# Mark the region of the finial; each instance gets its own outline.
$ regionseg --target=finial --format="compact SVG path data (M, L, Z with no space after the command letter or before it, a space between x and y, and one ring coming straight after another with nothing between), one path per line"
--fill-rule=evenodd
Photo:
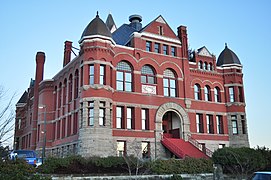
M99 14L97 10L97 14L96 17L99 17Z
M225 48L227 48L227 43L225 43Z

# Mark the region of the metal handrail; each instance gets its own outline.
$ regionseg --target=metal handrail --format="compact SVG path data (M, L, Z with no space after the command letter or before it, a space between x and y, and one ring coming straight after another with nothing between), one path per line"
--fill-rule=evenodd
M209 157L212 157L213 153L211 150L205 147L203 151L203 147L202 144L201 144L195 139L191 136L190 135L186 135L188 136L188 141L195 147L201 151Z

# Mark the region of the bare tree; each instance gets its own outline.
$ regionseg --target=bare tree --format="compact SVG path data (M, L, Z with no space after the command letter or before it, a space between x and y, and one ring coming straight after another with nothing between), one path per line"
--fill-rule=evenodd
M3 86L0 85L0 141L1 145L6 142L11 138L13 137L14 122L15 112L13 108L12 107L12 102L14 98L15 94L13 94L11 98L6 99L7 95L5 90L4 90Z

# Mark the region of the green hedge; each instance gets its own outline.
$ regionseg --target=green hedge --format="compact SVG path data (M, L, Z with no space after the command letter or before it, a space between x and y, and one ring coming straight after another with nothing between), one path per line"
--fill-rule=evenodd
M143 162L133 157L128 157L125 159L122 157L110 157L102 158L96 157L86 158L86 159L79 156L72 156L65 158L51 158L47 159L45 163L39 168L39 172L49 174L112 174L128 174L128 167L127 163L130 163L130 169L133 175L134 173L135 175L136 165L140 165L139 174L177 174L186 173L190 174L205 173L212 172L212 161L205 159L199 159L187 158L183 160L172 159L166 160L160 160ZM129 162L126 160L129 159Z
M159 160L152 162L151 167L152 172L158 174L181 174L185 173L189 174L208 173L213 172L213 168L212 164L213 164L211 160L205 159L198 159L190 158L186 158L183 160L174 159L164 160Z

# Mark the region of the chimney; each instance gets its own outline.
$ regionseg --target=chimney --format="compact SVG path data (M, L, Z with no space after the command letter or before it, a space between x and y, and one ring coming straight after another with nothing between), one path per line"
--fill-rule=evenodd
M178 29L178 36L182 44L182 56L188 58L188 41L187 34L187 30L186 26L179 26Z
M135 15L137 14L129 16L130 26L137 30L138 31L142 29L142 23L141 25L142 17L139 15Z
M69 41L65 41L64 51L64 55L63 66L64 67L70 62L71 58L72 44L73 43Z
M37 52L36 57L36 71L34 87L34 96L33 113L33 119L32 128L33 134L36 134L37 124L38 119L38 115L39 97L39 84L43 79L44 72L45 54L44 52ZM31 140L31 149L35 149L36 140L36 136L33 136Z

